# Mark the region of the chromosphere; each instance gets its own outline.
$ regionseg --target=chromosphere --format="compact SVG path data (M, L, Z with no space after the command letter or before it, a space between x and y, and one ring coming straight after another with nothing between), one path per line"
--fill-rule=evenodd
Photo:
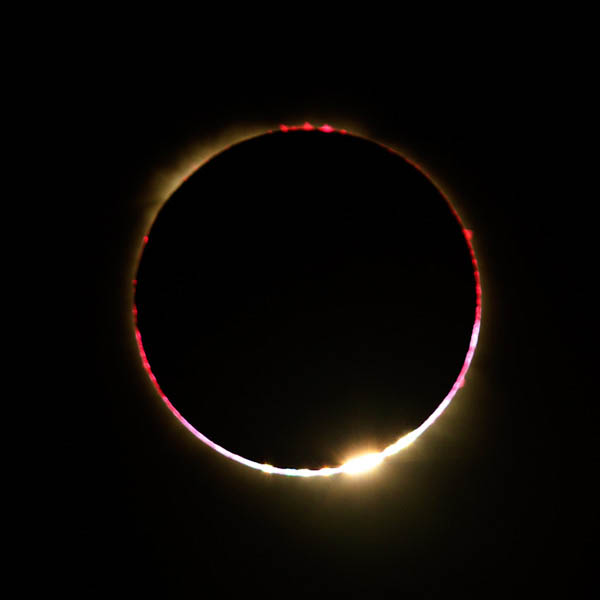
M318 128L307 122L239 142L216 154L185 180L162 207L143 242L135 283L134 318L137 341L143 364L158 393L174 415L193 435L224 456L265 473L308 477L368 471L416 440L441 415L463 384L478 341L481 317L480 278L471 238L449 201L419 167L388 147L325 124Z

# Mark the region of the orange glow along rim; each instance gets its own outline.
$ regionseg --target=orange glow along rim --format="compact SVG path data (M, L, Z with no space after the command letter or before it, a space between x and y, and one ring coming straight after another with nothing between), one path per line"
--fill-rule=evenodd
M379 465L388 457L393 455L410 445L426 431L441 415L449 405L460 388L464 386L466 374L471 364L478 340L481 321L481 290L479 269L472 244L472 232L465 228L458 214L444 193L435 186L446 202L460 226L471 256L475 281L476 301L471 338L464 362L456 380L447 394L433 412L420 426L401 437L392 444L380 451L357 456L335 467L325 467L318 469L280 467L257 462L234 453L219 445L199 431L181 415L169 398L165 395L152 371L143 346L141 333L137 325L137 307L134 299L133 312L135 334L142 363L153 385L165 404L182 425L197 438L217 452L226 457L250 468L269 474L299 477L318 477L329 476L343 473L354 474L365 472ZM338 130L326 124L316 127L307 122L299 126L280 125L280 131L287 132L301 130L359 136L342 129ZM392 149L377 142L373 142L394 153L414 167L429 179L420 167ZM139 254L138 267L149 235L146 234ZM208 160L229 148L229 146L213 154ZM253 137L259 137L273 131L266 131ZM137 280L134 280L134 297Z

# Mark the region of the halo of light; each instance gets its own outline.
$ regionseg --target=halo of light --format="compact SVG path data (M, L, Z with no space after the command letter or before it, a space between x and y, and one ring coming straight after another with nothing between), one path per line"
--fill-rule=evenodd
M472 243L472 232L465 228L458 214L445 194L436 187L459 223L471 256L475 281L476 301L474 320L470 341L463 365L456 380L445 397L429 417L419 426L379 452L373 452L353 457L339 466L316 469L300 468L285 468L257 462L234 453L216 443L203 434L182 416L162 390L152 371L143 346L141 334L137 325L137 307L134 300L133 311L135 334L142 363L151 381L165 404L182 425L201 441L222 455L250 468L270 474L299 477L318 477L335 475L342 473L354 475L369 471L381 464L385 459L399 452L410 445L426 431L441 415L445 411L460 388L464 386L466 374L471 364L478 340L481 320L481 288L479 270ZM285 132L301 130L306 131L318 130L324 133L335 132L346 135L354 135L343 129L335 129L327 123L317 128L307 121L301 125L280 125L280 131ZM377 142L373 142L400 156L429 179L428 175L416 164L392 149ZM149 237L145 234L138 262ZM212 155L214 156L231 147L230 145ZM255 137L273 132L269 130ZM134 280L134 295L137 281ZM190 178L191 173L183 179Z

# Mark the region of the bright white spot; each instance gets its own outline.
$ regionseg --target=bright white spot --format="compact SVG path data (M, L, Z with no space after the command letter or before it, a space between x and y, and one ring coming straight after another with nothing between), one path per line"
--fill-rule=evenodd
M343 472L350 474L356 474L365 472L379 465L383 461L383 456L379 453L371 453L354 458L346 462L342 467Z

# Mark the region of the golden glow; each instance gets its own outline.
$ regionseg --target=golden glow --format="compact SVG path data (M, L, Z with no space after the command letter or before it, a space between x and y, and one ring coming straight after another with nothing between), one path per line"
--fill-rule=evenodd
M359 474L370 470L379 465L383 459L382 453L370 453L351 459L342 465L342 472L350 474Z
M392 455L407 447L412 444L419 434L414 432L418 431L416 430L402 437L393 444L387 447L382 453L384 457Z

